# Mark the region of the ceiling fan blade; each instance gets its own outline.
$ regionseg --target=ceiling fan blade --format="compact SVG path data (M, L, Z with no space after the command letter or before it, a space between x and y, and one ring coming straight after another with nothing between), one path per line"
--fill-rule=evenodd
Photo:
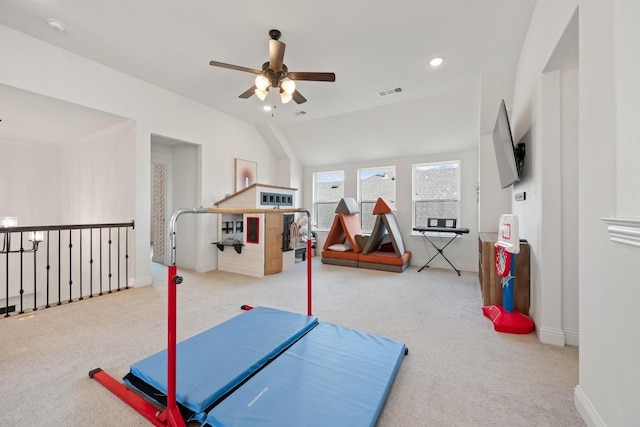
M242 71L255 74L261 74L261 71L259 70L246 67L229 64L216 61L210 61L209 64L210 66L225 68L240 71Z
M289 72L288 75L291 79L295 80L312 81L318 81L335 82L335 73L329 72Z
M270 39L269 42L269 57L270 63L269 67L275 71L281 71L283 68L283 62L285 50L286 45L278 40Z
M298 104L301 104L307 101L307 99L297 90L296 89L292 95L292 99Z
M239 98L247 99L248 98L252 96L255 92L256 87L254 84L253 86L241 94L240 93Z

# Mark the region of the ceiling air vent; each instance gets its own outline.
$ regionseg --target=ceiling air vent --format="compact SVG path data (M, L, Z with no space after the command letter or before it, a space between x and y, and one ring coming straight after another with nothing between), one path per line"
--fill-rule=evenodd
M386 90L378 92L378 94L381 98L382 97L402 92L402 88L396 88L394 89Z

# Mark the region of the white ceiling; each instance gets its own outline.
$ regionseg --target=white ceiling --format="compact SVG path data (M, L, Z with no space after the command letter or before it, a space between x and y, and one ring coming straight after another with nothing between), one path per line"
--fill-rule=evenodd
M170 0L0 0L0 24L19 31L240 118L261 127L276 126L305 165L318 165L465 150L476 147L479 135L491 132L501 98L511 99L516 63L536 0L398 0L391 2L356 0L347 1L327 0L315 2L273 0L269 2L192 0L185 2ZM68 127L71 139L98 131L86 127L108 125L124 119L89 110L80 113L81 107L42 97L43 107L28 107L42 125L37 127L24 125L25 102L38 103L40 98L0 85L0 138L33 141L41 133L58 135L64 141L64 129ZM258 98L238 99L238 95L253 85L254 74L208 66L210 59L256 69L268 60L268 30L278 28L286 45L284 60L290 71L335 71L336 83L299 81L297 88L309 101L301 105L276 103L275 115L263 112ZM45 23L48 17L64 22L66 31L56 32ZM446 62L436 70L427 65L433 56L443 56ZM399 87L401 92L380 98L378 92ZM54 109L51 102L61 102Z

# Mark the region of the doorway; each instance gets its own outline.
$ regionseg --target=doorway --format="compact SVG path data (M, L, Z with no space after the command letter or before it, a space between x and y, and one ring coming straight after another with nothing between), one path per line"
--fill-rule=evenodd
M198 195L200 191L200 178L198 174L200 159L200 146L190 143L158 135L151 135L151 171L150 242L151 262L169 265L171 253L169 246L169 228L171 217L176 209L198 206ZM192 216L185 216L180 218L179 252L177 250L176 265L185 268L195 269L197 256L196 244L197 228L197 220Z

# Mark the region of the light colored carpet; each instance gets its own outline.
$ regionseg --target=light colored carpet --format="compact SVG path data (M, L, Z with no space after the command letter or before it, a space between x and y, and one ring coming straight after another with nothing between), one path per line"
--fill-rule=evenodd
M419 273L414 266L403 273L396 273L323 265L314 259L314 314L321 320L403 341L409 348L381 415L377 426L585 426L573 404L573 390L578 381L578 348L541 345L534 334L518 335L497 333L481 311L482 302L476 274L464 273L460 278L451 270L426 269ZM0 319L1 352L0 357L0 426L148 426L148 422L88 376L90 370L100 367L118 379L126 374L131 364L166 347L166 267L153 264L152 271L155 285L133 289L18 316ZM306 313L306 265L300 261L289 271L259 279L219 271L203 274L179 271L185 280L179 287L178 337L182 340L241 313L241 304L258 305Z

